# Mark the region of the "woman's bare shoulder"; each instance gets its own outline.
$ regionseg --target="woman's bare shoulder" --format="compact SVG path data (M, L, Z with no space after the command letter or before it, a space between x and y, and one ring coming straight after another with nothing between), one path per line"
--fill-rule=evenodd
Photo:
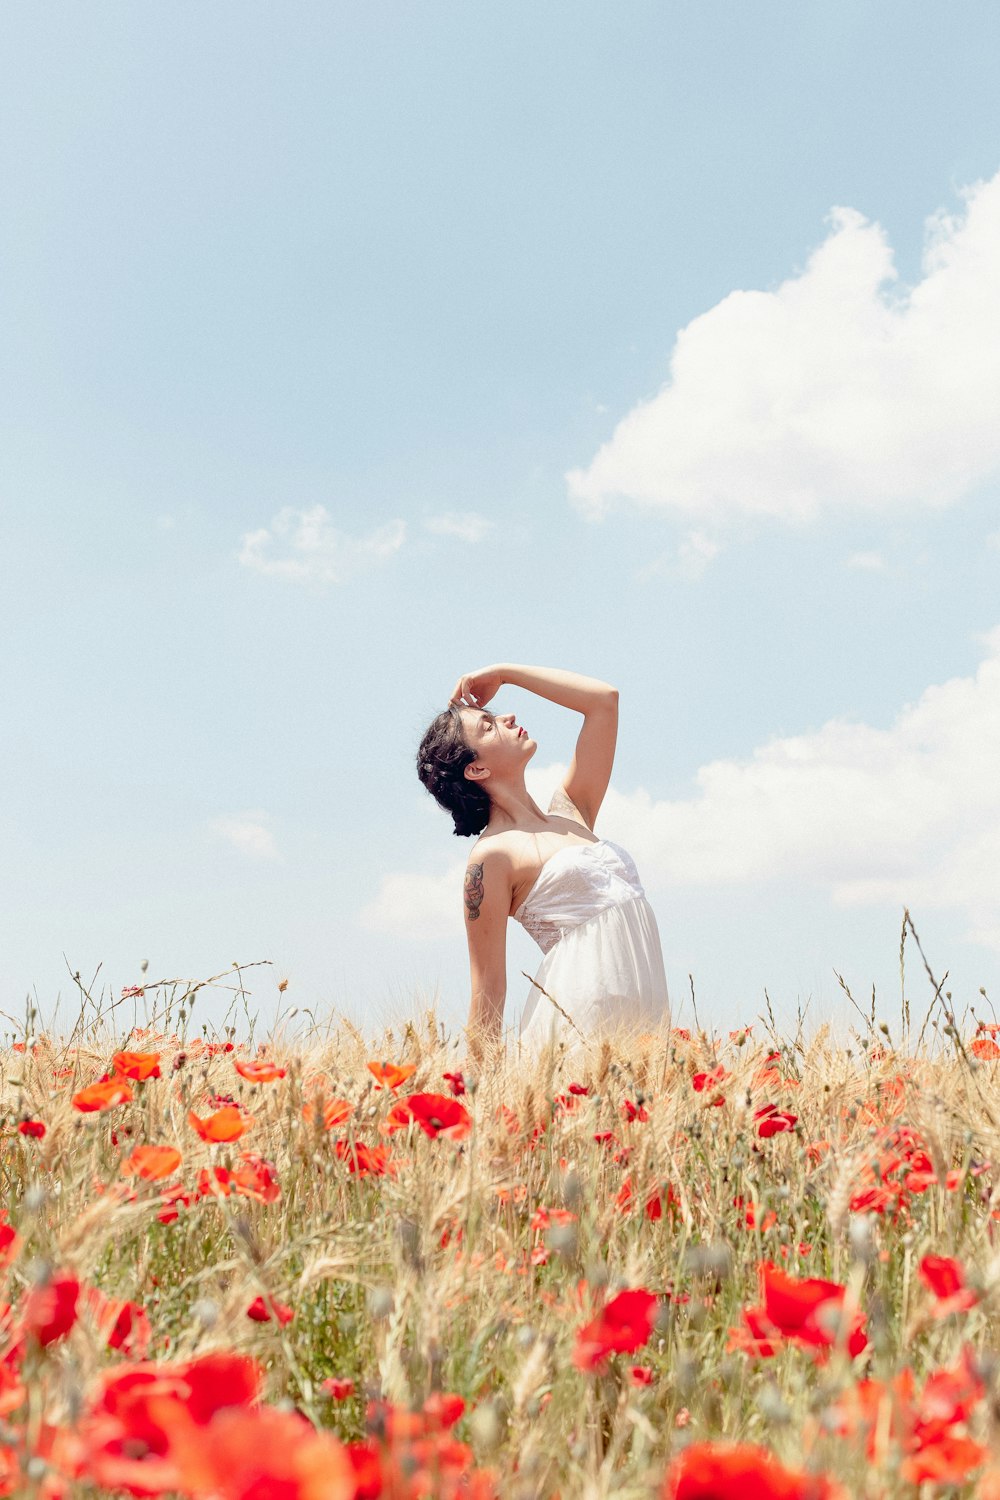
M509 863L515 870L536 861L538 856L538 837L544 833L557 834L568 834L589 827L571 802L566 798L567 811L557 811L550 807L547 827L543 829L507 829L490 834L482 834L470 853L470 859L482 860L486 854L496 857L498 864Z
M476 841L469 853L469 862L483 862L487 859L497 864L498 868L514 862L517 855L519 834L517 830L505 830L491 834L483 834Z

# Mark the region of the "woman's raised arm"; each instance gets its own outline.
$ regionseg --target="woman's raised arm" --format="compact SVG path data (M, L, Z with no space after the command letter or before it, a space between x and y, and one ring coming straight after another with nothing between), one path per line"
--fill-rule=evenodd
M517 686L564 707L585 714L597 706L617 699L617 688L598 679L560 669L502 663L479 669L460 678L452 695L452 703L465 701L469 706L482 707L505 685Z

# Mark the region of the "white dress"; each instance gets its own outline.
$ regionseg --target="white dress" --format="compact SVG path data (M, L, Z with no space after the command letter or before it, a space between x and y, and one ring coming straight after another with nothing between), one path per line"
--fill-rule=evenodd
M639 1032L657 1026L669 1013L667 986L657 925L632 858L621 845L604 839L565 847L545 861L532 889L513 915L545 953L525 1003L520 1022L520 1043L533 1053L551 1039L572 1044L627 1027ZM535 985L541 985L553 999L547 999ZM563 1018L554 1000L569 1019Z

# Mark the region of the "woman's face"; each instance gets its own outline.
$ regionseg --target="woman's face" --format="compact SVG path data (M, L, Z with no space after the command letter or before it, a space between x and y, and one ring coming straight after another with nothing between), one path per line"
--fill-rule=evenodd
M537 744L517 722L514 713L495 714L488 710L463 707L461 711L465 743L475 752L476 760L469 765L476 767L486 766L493 775L503 776L507 771L520 771L537 749Z

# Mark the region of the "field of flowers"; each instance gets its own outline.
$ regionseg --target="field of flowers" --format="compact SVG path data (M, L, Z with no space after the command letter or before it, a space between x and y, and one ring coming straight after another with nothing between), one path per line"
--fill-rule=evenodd
M141 986L125 993L146 1021L111 1036L107 1018L83 1010L71 1037L40 1034L31 1021L0 1050L4 1196L0 1230L0 1495L47 1497L107 1495L219 1497L223 1500L438 1500L661 1496L668 1500L823 1500L928 1495L1000 1500L997 1310L1000 1293L1000 1028L969 1017L957 1023L939 988L932 1025L897 1038L872 1014L844 1047L825 1034L780 1038L767 1016L723 1038L680 1028L523 1064L510 1057L472 1069L432 1015L374 1039L340 1024L333 1035L241 1041L231 1029L195 1031L183 993L158 1014Z

